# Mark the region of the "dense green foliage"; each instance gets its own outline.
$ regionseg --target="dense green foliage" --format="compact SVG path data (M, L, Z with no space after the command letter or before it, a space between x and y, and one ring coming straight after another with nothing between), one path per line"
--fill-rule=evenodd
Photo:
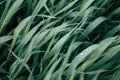
M119 80L120 78L120 38L119 34L120 32L120 0L0 0L0 80Z

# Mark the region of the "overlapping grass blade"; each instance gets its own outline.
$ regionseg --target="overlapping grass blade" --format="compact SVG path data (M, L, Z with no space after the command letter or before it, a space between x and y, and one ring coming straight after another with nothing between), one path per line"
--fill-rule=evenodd
M4 26L8 23L13 16L19 10L20 5L23 3L24 0L16 0L13 5L11 7L8 11L7 13L6 16L4 16L4 19L3 22L1 23L1 25L0 25L0 34ZM8 6L9 6L10 2L8 3ZM11 1L11 0L8 0ZM6 13L6 10L5 13ZM7 9L6 9L7 10ZM3 15L4 15L4 14Z
M120 49L119 51L120 43L120 38L119 33L120 35L119 20L120 20L119 15L120 11L119 5L120 1L110 0L58 0L60 1L52 0L1 0L0 3L0 49L0 78L3 80L11 79L16 80L24 80L22 79L29 80L80 80L115 80L119 79L120 73L119 75L120 65Z
M83 32L87 37L96 27L98 27L98 25L102 23L102 22L106 20L106 18L104 17L100 17L98 18L91 23ZM81 40L85 39L85 37L82 33L79 38Z

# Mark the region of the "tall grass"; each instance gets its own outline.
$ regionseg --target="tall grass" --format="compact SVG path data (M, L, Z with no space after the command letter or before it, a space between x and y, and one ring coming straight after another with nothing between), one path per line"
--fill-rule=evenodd
M5 80L119 80L120 78L120 35L119 37L120 27L119 23L120 17L120 1L118 0L62 0L56 1L58 0L1 0L0 3L0 61L0 79Z

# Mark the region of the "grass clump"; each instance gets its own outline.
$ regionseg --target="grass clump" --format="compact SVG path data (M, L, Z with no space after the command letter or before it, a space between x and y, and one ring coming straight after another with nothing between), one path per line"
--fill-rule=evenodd
M119 80L120 78L120 49L120 38L119 34L120 30L119 20L120 20L119 16L120 10L120 0L98 0L100 1L94 0L62 0L58 1L54 0L1 0L0 3L0 49L1 54L0 55L0 79L5 80Z

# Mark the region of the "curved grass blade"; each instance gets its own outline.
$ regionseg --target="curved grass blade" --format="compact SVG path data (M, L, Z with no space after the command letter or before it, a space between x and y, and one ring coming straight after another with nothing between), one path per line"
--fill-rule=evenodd
M94 51L98 46L99 45L93 45L89 47L77 55L72 61L69 67L65 73L65 75L66 73L68 78L72 72L73 73L76 68L78 65L79 64L86 58L84 57L86 57Z
M4 36L0 37L0 44L2 44L10 40L12 40L13 37L11 36Z
M22 4L24 0L16 0L9 10L8 11L4 20L2 23L2 25L0 27L0 34L3 28L10 20L13 16L19 9L20 5Z
M97 27L99 27L97 26L103 22L103 21L108 20L104 17L100 17L96 19L82 32L87 36ZM81 40L85 39L85 37L82 33L79 38Z
M114 36L114 34L120 31L120 25L118 25L118 26L107 32L103 37L104 40L105 38Z

